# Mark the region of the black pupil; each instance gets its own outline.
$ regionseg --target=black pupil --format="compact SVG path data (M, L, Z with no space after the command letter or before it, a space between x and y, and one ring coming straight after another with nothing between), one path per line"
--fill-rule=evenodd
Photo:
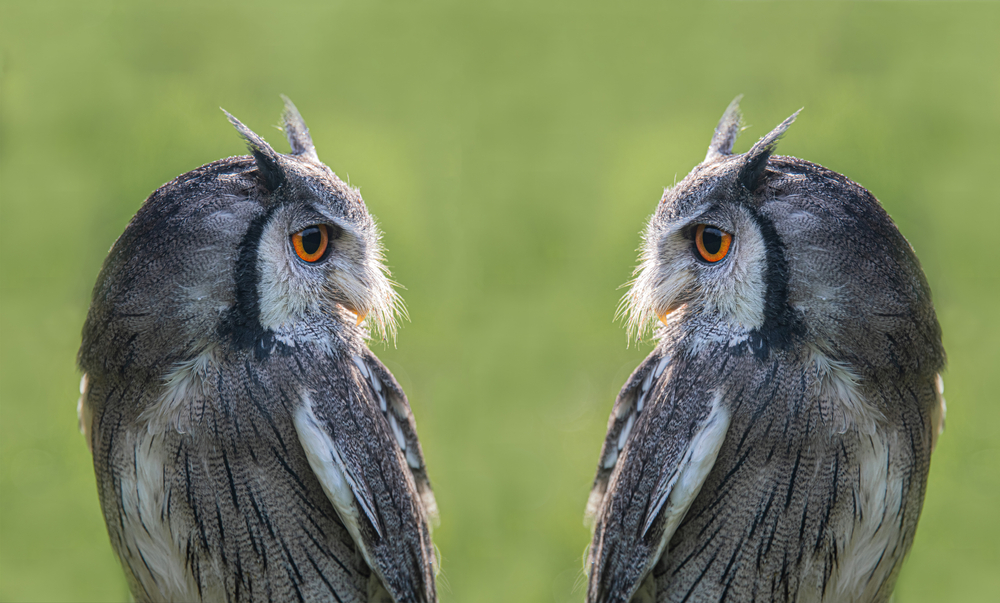
M710 255L714 255L718 253L722 245L722 232L715 228L707 227L703 230L702 237L703 247Z
M303 250L309 255L315 254L320 248L322 241L322 234L319 227L313 226L303 230L301 233L301 238Z

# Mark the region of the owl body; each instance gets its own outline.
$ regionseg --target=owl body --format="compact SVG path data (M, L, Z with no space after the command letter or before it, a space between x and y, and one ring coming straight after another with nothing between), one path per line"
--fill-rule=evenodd
M163 186L148 199L112 249L96 285L79 357L85 375L80 400L81 424L92 450L101 504L113 546L123 566L133 595L140 601L255 601L288 600L373 601L435 601L434 562L428 523L436 512L411 411L403 391L366 345L365 315L376 329L390 330L395 298L381 262L377 228L359 196L317 160L308 133L293 105L286 103L285 126L294 154L281 156L233 118L254 153L205 165Z
M734 102L720 123L705 162L665 195L647 229L642 264L625 302L636 327L651 316L662 316L655 349L629 380L615 403L588 509L596 529L588 559L589 601L887 601L902 562L911 545L923 500L931 452L944 420L939 376L945 356L927 285L913 251L869 192L839 174L800 159L770 154L792 117L742 156L730 154L740 120Z

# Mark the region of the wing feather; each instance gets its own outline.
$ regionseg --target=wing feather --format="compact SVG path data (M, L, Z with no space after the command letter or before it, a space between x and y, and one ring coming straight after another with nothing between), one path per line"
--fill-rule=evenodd
M313 411L313 402L308 396L304 396L302 405L298 410L294 418L295 427L312 469L319 479L327 495L344 521L356 542L362 541L355 502L365 515L380 538L382 537L382 527L375 509L374 497L362 477L351 471L351 467L344 461L342 453L324 429Z
M609 479L634 425L635 420L645 407L654 381L660 378L670 363L670 356L654 352L642 363L633 372L617 397L609 418L606 438L602 448L597 472L588 501L585 519L586 524L592 524L603 501Z
M360 362L365 365L369 373L371 386L380 397L381 409L388 419L408 465L426 514L432 524L436 525L438 521L438 511L435 498L428 476L421 446L417 434L415 420L403 390L391 373L371 352L366 350L365 357L355 356L355 363Z
M677 470L671 473L664 473L655 491L643 528L643 536L647 533L669 499L672 508L685 511L689 508L715 462L729 426L729 414L721 405L721 400L716 398L709 416L700 426L699 430L692 439Z
M633 374L619 396L610 420L594 491L591 496L595 520L594 537L588 560L589 579L588 602L628 602L643 583L643 579L655 565L700 489L715 462L729 426L729 415L719 394L708 391L677 391L677 384L671 383L668 358L654 353ZM608 466L607 460L612 454L616 460Z
M411 413L399 385L374 356L367 352L346 365L348 374L324 384L330 387L301 393L302 405L295 411L294 424L310 465L364 557L395 602L436 602L433 554L425 499L417 482L411 459L417 459L424 483L426 475Z

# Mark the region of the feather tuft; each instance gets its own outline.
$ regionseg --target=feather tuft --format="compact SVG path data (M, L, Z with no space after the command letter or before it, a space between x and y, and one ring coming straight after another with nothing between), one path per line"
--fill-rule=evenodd
M704 161L709 162L717 161L732 154L734 144L739 134L742 121L742 115L739 109L739 104L743 96L742 94L734 98L728 106L717 125Z
M266 141L247 127L231 114L220 107L230 121L247 143L248 148L255 159L262 182L268 191L273 192L283 184L286 179L285 174L280 162L280 154L273 150Z
M290 145L292 154L317 162L319 161L315 148L308 129L301 115L291 100L286 95L281 95L284 105L282 116L283 129Z
M743 163L737 176L738 182L747 190L753 193L760 184L768 160L775 150L777 143L797 117L802 109L799 109L756 143L743 157Z

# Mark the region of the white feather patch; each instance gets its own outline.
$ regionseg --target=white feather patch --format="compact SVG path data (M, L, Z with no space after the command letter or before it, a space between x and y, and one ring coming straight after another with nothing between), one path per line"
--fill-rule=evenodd
M859 386L860 379L848 364L831 359L817 349L813 349L811 357L815 367L818 391L818 398L823 406L822 411L825 419L829 420L835 433L842 434L853 428L866 435L874 435L878 425L885 421L884 415L874 406L867 401Z
M645 377L641 385L641 391L644 393L648 392L651 386L654 376L654 371L650 369Z
M143 411L139 419L147 422L149 430L154 433L161 433L168 428L172 428L181 433L187 433L191 427L190 407L196 401L208 398L207 381L209 372L214 370L216 364L215 353L215 346L209 346L201 353L189 360L178 363L163 377L164 388L156 402Z
M619 452L624 449L628 437L634 424L637 413L631 413L628 417L625 426L620 433L617 443L617 447Z
M671 359L669 355L664 355L658 363L654 372L654 378L658 380L666 368L669 364Z
M390 426L401 449L405 452L407 448L406 441L403 433L394 414L392 413L387 413Z
M612 450L609 450L603 461L602 466L605 469L609 469L613 468L616 463L619 452L617 448Z
M322 485L324 491L351 535L369 566L375 567L361 537L359 524L361 520L358 508L363 510L381 537L381 530L373 510L364 503L364 497L356 494L359 485L352 480L344 465L340 452L327 433L321 426L313 411L311 399L305 393L302 397L302 404L295 412L293 419L297 434L305 452L310 466Z
M88 450L92 453L92 445L90 432L90 428L92 417L92 412L87 402L88 376L85 372L81 379L80 386L80 396L77 403L78 425L80 432L84 436Z
M729 426L730 417L722 402L721 395L716 393L709 414L699 430L693 437L675 473L670 477L661 499L652 501L643 530L644 535L662 509L666 520L663 540L657 558L697 495L715 462Z
M127 441L135 447L134 473L130 471L121 471L122 545L120 555L128 565L135 580L157 600L180 601L210 600L226 596L214 588L209 592L199 591L197 581L186 564L185 543L188 535L181 530L176 534L171 530L167 495L164 480L166 458L163 446L163 436L140 428L137 433L130 435Z
M408 465L413 469L420 469L422 465L420 460L412 448L407 448L405 454Z
M859 453L859 483L854 495L858 509L857 520L847 519L853 523L836 532L850 535L838 554L838 562L830 581L832 588L828 588L824 601L869 601L874 599L876 593L903 553L901 542L906 535L900 530L898 517L903 503L904 480L894 462L893 449L899 444L895 435L879 431L871 437L862 437Z
M358 368L366 380L370 378L370 374L366 364L362 358L357 355L352 356L352 360Z
M362 357L355 355L352 359L374 391L379 402L380 408L383 413L387 413L387 405L386 396L383 384L373 369L369 368ZM405 445L400 446L405 450Z
M944 391L944 386L943 379L940 374L937 374L936 379L937 404L933 407L931 412L932 430L931 438L932 437L931 447L932 453L935 448L939 437L943 432L945 428L947 410L946 401L943 395Z

